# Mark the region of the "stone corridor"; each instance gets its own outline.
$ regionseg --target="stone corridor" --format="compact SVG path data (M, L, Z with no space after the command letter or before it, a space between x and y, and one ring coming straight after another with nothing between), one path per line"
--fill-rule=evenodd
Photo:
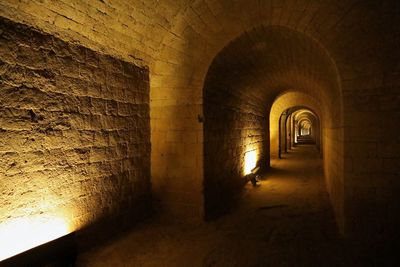
M400 241L400 137L400 0L62 0L0 0L0 266L41 266L52 264L68 266L75 263L76 255L80 266L317 266L390 266ZM254 188L245 180L253 181L258 172L265 174L259 186Z
M298 145L281 159L274 160L270 171L262 177L258 187L252 187L249 182L246 186L237 210L215 221L196 226L164 225L155 221L149 224L142 225L112 241L80 256L78 266L112 266L171 267L190 266L194 267L229 266L245 267L266 266L355 266L355 262L346 252L339 237L325 187L320 156L314 145Z

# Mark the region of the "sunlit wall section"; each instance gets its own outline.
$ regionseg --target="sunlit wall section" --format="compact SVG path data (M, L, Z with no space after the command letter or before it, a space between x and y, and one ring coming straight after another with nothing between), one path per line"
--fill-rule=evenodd
M0 19L0 60L1 64L0 95L0 252L3 257L86 227L105 218L123 219L132 222L141 217L147 204L150 190L150 163L149 88L147 71L125 62L61 40L33 29L4 19ZM7 253L4 248L11 248L13 252Z

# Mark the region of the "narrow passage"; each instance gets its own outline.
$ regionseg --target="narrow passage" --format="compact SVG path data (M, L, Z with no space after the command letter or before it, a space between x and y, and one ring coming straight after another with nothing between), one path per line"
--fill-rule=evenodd
M80 256L78 260L78 266L108 266L181 267L235 266L239 267L272 266L347 266L343 248L337 232L332 210L324 184L322 162L314 145L301 145L296 147L282 159L274 161L271 169L263 178L259 187L246 186L240 205L236 211L215 221L196 226L178 225L167 225L156 222L140 225L133 230L110 242Z

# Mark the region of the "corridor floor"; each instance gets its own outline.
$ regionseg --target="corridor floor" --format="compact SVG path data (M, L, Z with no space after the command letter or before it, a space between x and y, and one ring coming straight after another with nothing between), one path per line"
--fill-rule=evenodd
M119 238L79 256L77 266L124 266L147 267L195 267L222 266L226 267L287 266L350 266L341 242L338 236L332 211L324 185L322 162L314 145L303 145L297 147L289 153L284 155L284 159L273 161L271 170L263 178L259 187L252 187L249 183L245 188L241 202L237 210L215 221L196 226L167 225L156 222L140 225L130 232Z

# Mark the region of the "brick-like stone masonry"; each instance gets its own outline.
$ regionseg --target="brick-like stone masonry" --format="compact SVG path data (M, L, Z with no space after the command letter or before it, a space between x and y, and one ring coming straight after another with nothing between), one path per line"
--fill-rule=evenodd
M204 113L205 117L204 128L204 185L205 213L206 219L212 219L228 211L235 206L237 200L246 181L244 177L245 159L245 153L249 151L255 150L257 154L259 166L265 168L269 161L268 141L269 143L268 115L263 105L258 104L259 99L252 97L248 94L244 93L240 94L238 89L231 85L225 83L218 73L210 72L204 90Z
M103 218L131 216L141 216L143 206L149 203L150 189L150 134L149 111L149 81L148 70L134 65L71 43L67 43L51 35L46 34L32 28L0 18L0 224L8 220L28 216L44 216L62 213L75 228L84 227Z

